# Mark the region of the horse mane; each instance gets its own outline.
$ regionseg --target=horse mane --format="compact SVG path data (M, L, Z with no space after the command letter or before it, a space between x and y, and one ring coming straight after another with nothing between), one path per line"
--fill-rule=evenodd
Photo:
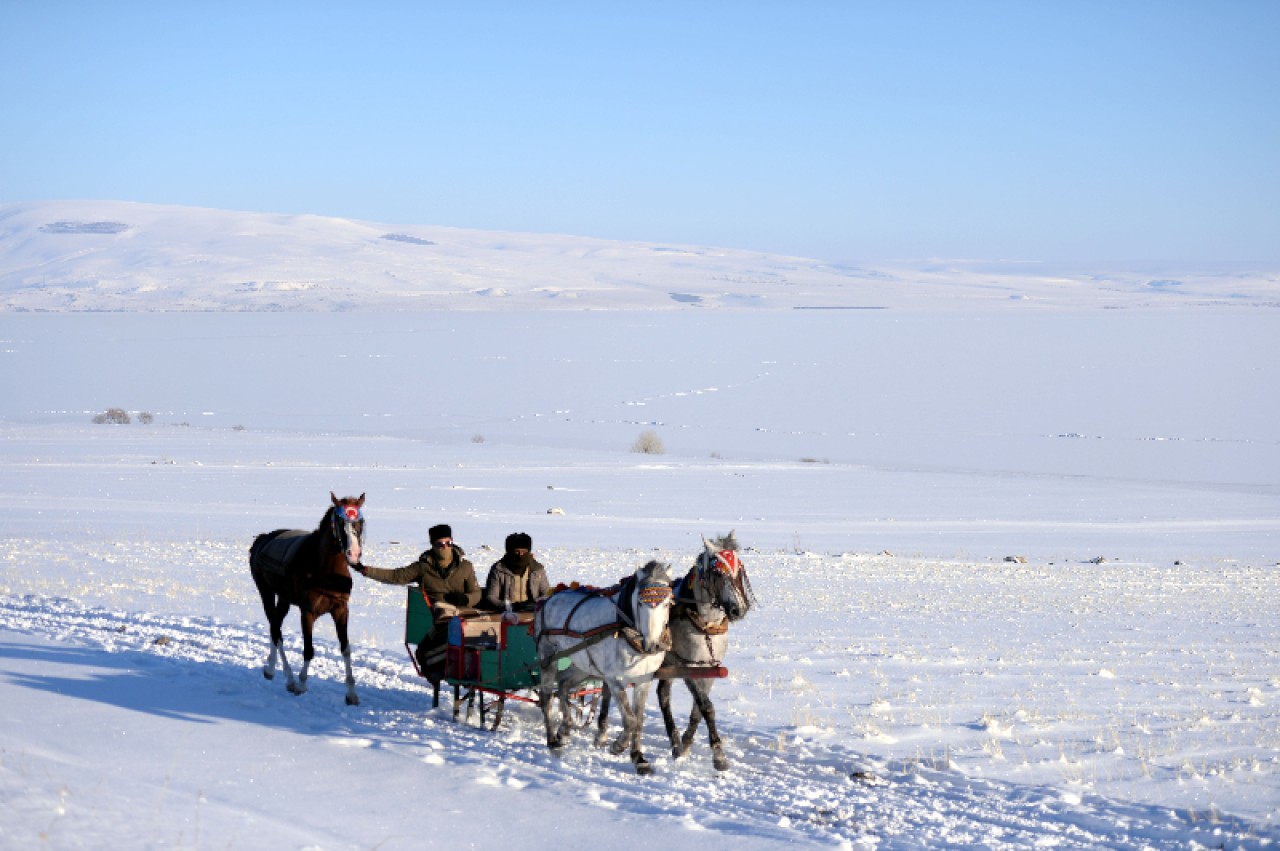
M315 528L302 543L294 562L308 567L304 570L307 575L315 576L313 567L321 563L324 543L331 540L331 523L336 507L331 505L326 510Z
M728 534L711 539L709 543L714 551L725 551L740 552L740 546L737 540L735 531L730 531Z
M671 567L670 563L661 561L656 559L652 559L641 568L641 572L646 572L650 574L659 569L664 569L669 576L671 572Z
M320 520L317 525L315 532L320 533L327 531L327 524L332 523L332 515L335 509L335 506L329 506Z

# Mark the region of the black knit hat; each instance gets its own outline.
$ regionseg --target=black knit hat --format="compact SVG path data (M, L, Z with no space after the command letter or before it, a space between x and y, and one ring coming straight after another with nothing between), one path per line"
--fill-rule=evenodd
M512 552L517 549L521 549L532 550L532 538L526 533L520 532L518 533L513 533L505 538L505 548L506 552Z
M448 524L440 524L430 528L429 533L429 538L432 543L442 538L453 538L451 528Z

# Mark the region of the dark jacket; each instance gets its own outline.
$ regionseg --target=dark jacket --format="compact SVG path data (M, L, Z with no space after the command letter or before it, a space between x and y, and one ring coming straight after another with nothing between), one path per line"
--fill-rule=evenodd
M549 595L551 589L544 566L534 559L526 572L527 582L527 593L524 601L520 601L517 590L520 586L520 577L509 567L505 557L492 565L487 577L481 606L494 611L503 611L508 600L515 606L519 603L523 603L520 608L530 609L533 601Z
M388 569L366 566L366 577L387 584L406 585L416 581L423 587L431 603L446 602L459 607L474 608L480 600L481 592L472 563L464 557L463 549L455 544L450 546L453 552L453 560L447 568L440 567L435 549L424 551L414 563L400 568Z

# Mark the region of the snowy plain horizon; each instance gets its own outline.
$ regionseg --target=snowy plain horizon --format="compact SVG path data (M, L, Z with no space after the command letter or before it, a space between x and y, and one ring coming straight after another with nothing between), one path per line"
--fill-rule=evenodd
M10 723L0 738L1 845L91 848L105 837L137 847L414 847L456 844L457 834L425 837L406 814L427 802L454 830L514 811L476 843L491 848L564 823L566 847L586 847L596 829L637 841L654 831L676 847L1272 847L1280 837L1280 438L1277 434L1280 278L1266 270L1111 270L1031 275L1018 263L913 262L852 269L760 253L95 201L0 204L0 356L3 360L0 686ZM669 760L653 706L645 740L658 772L646 780L580 738L561 761L547 755L536 710L516 711L498 734L453 725L447 706L433 712L399 645L401 590L357 582L352 625L362 706L343 708L331 627L322 622L311 693L297 699L259 675L267 634L243 557L253 534L282 526L314 527L330 494L368 494L369 563L397 567L423 549L428 526L448 521L482 576L509 531L529 531L554 580L612 581L655 553L685 567L705 536L736 530L761 604L739 627L716 695L735 768L714 773L702 741L686 761ZM110 407L130 412L129 425L93 424ZM659 439L660 454L632 451L646 432Z

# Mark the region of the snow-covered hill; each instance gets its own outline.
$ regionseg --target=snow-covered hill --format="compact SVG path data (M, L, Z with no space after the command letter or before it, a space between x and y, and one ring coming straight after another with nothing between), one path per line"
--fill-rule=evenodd
M1280 275L1273 270L1151 271L1096 270L1056 275L1037 264L942 261L899 263L858 269L801 258L719 248L615 241L560 235L492 232L423 225L392 225L306 215L278 215L108 201L58 201L0 205L0 311L397 311L569 309L573 310L750 308L777 309L1105 307L1280 305Z

